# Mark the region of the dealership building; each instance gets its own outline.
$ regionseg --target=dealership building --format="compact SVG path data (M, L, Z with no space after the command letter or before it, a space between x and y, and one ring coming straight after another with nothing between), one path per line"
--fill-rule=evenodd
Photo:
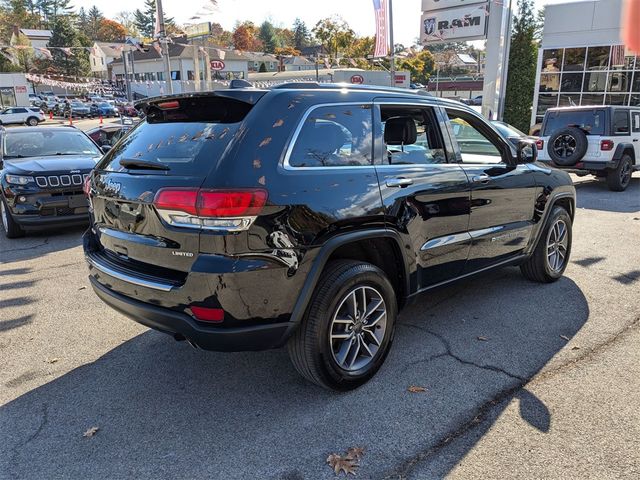
M640 59L624 47L621 40L621 20L623 0L591 0L562 4L548 5L546 9L543 36L538 57L535 94L531 120L532 124L541 122L546 110L552 107L587 105L640 105Z

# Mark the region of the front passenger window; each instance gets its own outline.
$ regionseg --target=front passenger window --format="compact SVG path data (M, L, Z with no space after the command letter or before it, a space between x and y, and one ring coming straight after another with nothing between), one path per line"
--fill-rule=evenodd
M470 116L461 115L454 111L447 110L451 129L454 137L457 142L463 163L474 164L498 164L502 163L502 155L500 150L487 135L486 135L475 125L477 121Z

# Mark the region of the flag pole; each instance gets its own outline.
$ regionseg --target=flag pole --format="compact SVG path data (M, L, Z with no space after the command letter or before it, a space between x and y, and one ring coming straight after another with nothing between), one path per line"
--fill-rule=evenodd
M396 70L395 61L394 34L393 36L393 11L392 0L388 0L389 12L389 27L390 53L390 67L391 87L395 86L395 74Z
M171 75L169 44L166 33L165 28L164 16L162 6L162 0L156 0L156 34L166 56L164 56L165 64L165 70L167 78L168 93L173 94L173 87Z

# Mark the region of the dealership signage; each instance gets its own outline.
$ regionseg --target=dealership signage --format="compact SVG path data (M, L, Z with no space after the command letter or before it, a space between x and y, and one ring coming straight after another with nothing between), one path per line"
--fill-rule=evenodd
M225 69L225 64L223 61L219 60L211 60L210 65L212 70L217 71L221 71Z
M186 26L184 30L188 38L200 37L210 35L211 33L211 23L209 22L200 23Z
M489 15L488 14L488 4L483 2L452 8L447 8L442 10L430 11L424 11L421 18L421 31L420 38L422 44L435 43L453 41L464 41L486 39Z
M483 3L487 3L487 0L422 0L422 10L423 12L449 8L455 7L466 6L473 4Z

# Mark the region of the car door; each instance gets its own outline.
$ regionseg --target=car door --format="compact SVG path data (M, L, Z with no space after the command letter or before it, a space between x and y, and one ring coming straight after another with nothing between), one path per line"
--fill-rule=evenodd
M469 219L469 186L466 174L459 164L449 162L453 157L452 145L447 135L443 135L442 128L447 128L441 112L431 104L418 102L403 103L392 99L378 99L375 104L375 160L387 227L400 233L411 263L411 287L414 292L451 279L461 274L469 253L471 240L467 232Z
M469 233L473 240L468 260L463 273L470 273L495 265L519 255L528 244L533 230L536 186L533 172L528 165L516 163L515 151L487 122L474 112L447 106L445 113L448 119L448 130L456 152L457 160L469 179L471 187Z
M2 114L1 119L4 124L7 124L16 123L16 116L15 108L7 108Z

